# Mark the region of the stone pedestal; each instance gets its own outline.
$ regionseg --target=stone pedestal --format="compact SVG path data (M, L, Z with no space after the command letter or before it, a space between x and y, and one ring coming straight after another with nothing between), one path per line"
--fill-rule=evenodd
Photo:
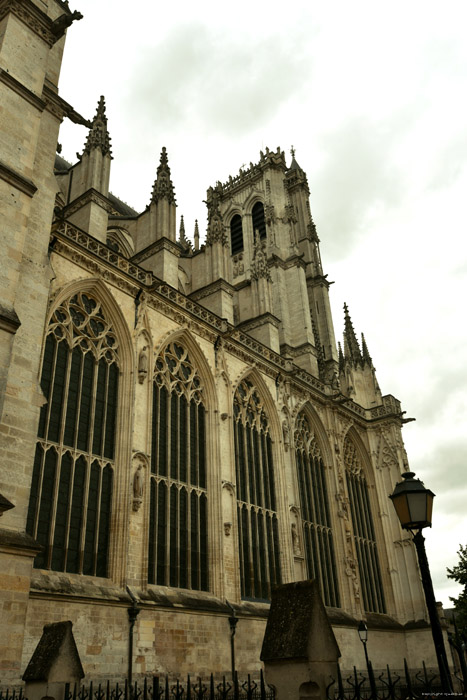
M316 698L326 700L326 688L337 675L337 663L340 653L334 634L321 599L316 581L310 580L283 585L273 590L271 605L262 648L261 659L265 665L265 674L267 683L275 688L277 700L304 700L308 698Z
M80 683L85 674L83 670L80 658L73 634L71 621L64 621L43 626L43 633L23 676L25 683L25 696L30 700L40 700L45 697L55 700L64 700L65 692L65 684L69 683L71 687Z

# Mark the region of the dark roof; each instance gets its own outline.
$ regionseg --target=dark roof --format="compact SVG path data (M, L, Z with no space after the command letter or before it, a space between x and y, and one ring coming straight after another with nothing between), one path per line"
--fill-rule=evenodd
M109 191L108 197L109 201L117 212L123 216L128 217L135 217L139 215L137 211L111 193Z
M72 166L72 164L67 161L58 154L57 155L56 153L55 158L54 168L56 172L67 172Z

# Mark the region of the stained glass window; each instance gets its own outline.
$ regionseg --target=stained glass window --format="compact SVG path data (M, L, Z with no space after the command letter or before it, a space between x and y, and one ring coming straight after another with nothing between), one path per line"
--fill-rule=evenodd
M361 461L354 443L347 437L344 443L344 461L354 535L354 539L360 576L364 609L371 612L386 613L386 608L375 534L367 482L363 472Z
M325 605L339 607L339 593L338 589L333 538L326 483L325 470L322 455L309 422L305 413L301 413L297 420L297 428L295 432L295 452L297 468L303 529L303 536L306 562L308 577L316 579L320 587L321 594Z
M98 300L88 293L79 293L61 304L52 315L45 342L41 383L46 402L41 408L26 530L45 548L35 559L35 567L91 575L108 576L109 527L113 485L116 421L119 380L119 356L117 338Z
M200 590L208 590L207 516L207 497L205 445L205 411L202 382L190 359L187 350L178 341L169 344L156 360L153 388L153 406L148 573L148 583Z
M278 525L271 438L268 419L257 391L249 380L245 379L240 384L234 396L234 428L237 494L237 513L238 521L241 594L243 598L269 600L271 595L271 586L281 583Z

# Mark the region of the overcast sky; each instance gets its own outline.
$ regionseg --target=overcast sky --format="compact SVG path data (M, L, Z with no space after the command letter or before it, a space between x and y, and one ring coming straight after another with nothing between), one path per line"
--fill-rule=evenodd
M313 216L320 236L324 270L332 281L331 300L338 341L343 331L343 302L347 301L357 334L364 332L382 391L399 397L408 416L418 419L402 429L411 468L436 493L433 530L425 531L436 596L446 606L460 588L446 578L446 567L456 565L459 543L467 544L467 380L465 307L467 270L467 127L467 4L462 0L444 3L417 0L385 2L296 0L275 4L251 0L224 4L209 0L172 2L71 0L70 6L85 16L69 29L59 93L88 119L93 117L100 94L105 94L113 152L111 191L140 211L148 204L162 146L166 145L178 202L189 236L198 218L202 237L206 226L205 189L258 159L260 148L296 149L296 159L308 175ZM65 122L61 130L62 156L74 162L85 141L86 129Z

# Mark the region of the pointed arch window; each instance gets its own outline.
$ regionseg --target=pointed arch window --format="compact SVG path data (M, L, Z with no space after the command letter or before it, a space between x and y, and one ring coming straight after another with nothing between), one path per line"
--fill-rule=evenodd
M242 220L241 215L237 214L232 217L230 224L231 246L231 254L234 255L244 250L243 237Z
M257 391L251 382L245 378L240 384L234 396L234 431L237 491L237 507L241 588L242 598L269 600L272 586L281 583L278 525L271 438L268 419Z
M319 584L324 603L328 606L339 607L339 597L333 537L327 491L324 465L320 449L317 443L306 414L302 412L297 418L297 428L295 432L295 452L298 476L305 554L308 577L316 579Z
M202 381L182 343L174 342L169 344L156 360L153 388L153 406L148 571L148 583L199 590L208 590L207 515L207 499L205 441L205 411Z
M82 574L108 576L109 532L115 462L114 462L119 379L119 352L117 339L99 301L90 294L80 292L60 305L53 313L46 336L40 385L47 401L41 409L26 529L45 548L35 559L35 567Z
M357 554L364 608L366 611L373 612L386 613L386 608L374 528L367 482L363 472L362 464L355 445L347 436L344 443L344 461L354 535L354 541Z
M256 202L252 209L252 220L254 236L254 240L256 237L256 233L258 230L260 239L266 238L266 227L264 210L264 206L262 202Z

